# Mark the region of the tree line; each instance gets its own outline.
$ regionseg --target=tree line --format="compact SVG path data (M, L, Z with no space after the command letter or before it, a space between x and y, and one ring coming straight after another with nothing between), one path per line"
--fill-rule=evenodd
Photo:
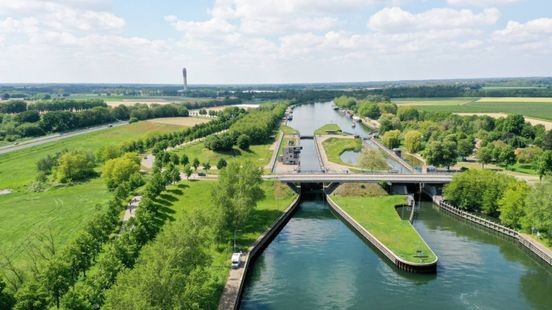
M552 179L548 178L543 182L531 187L523 181L518 181L513 177L487 170L471 170L455 175L451 183L444 188L445 198L456 206L467 211L481 213L495 218L501 223L514 229L521 230L531 233L535 233L547 243L552 246L552 199Z
M110 146L101 148L97 153L94 160L90 158L91 154L78 151L64 151L42 159L37 164L37 170L55 174L64 164L62 158L71 157L67 164L70 169L64 169L76 174L82 162L103 162L102 175L108 189L113 192L113 199L103 207L99 211L76 238L60 252L51 255L36 263L36 267L30 275L26 275L21 271L12 269L18 276L10 277L10 286L16 293L12 295L4 291L4 282L0 280L0 301L6 296L5 308L26 309L45 309L53 307L72 309L95 309L101 306L105 299L104 293L115 281L118 273L127 268L132 268L143 246L155 237L163 223L159 221L161 213L158 197L168 185L180 181L180 172L173 163L157 160L151 177L145 183L139 172L139 155L129 152L139 144L145 148L168 147L169 141L181 141L199 137L227 128L246 111L236 108L231 108L221 112L221 116L210 123L200 124L173 135L160 135L148 138L141 143L136 142L120 147ZM134 195L139 191L143 197L135 217L125 224L124 229L120 231L120 213L130 195ZM73 160L82 156L88 158L88 161Z

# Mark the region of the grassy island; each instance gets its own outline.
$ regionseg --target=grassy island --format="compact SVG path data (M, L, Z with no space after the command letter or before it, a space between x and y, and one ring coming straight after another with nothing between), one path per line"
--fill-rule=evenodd
M321 135L334 134L343 135L342 129L336 124L327 124L315 130L314 134L317 135Z
M414 263L427 263L435 261L438 258L425 242L408 220L402 220L395 209L396 205L401 205L406 203L406 197L402 195L394 195L374 196L370 197L358 195L358 191L353 190L341 191L338 189L331 197L334 202L351 217L375 237L397 256L406 261ZM361 184L348 184L344 186L368 186Z
M337 138L333 137L323 141L322 144L327 156L329 161L340 164L345 165L349 165L342 161L340 157L343 153L347 151L351 151L360 152L362 148L362 141L358 138Z

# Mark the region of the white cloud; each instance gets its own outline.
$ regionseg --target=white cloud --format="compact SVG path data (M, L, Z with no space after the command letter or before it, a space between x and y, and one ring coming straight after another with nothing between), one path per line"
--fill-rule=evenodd
M483 10L483 12L478 14L466 9L461 10L457 10L445 8L437 8L424 12L416 14L406 11L398 7L393 7L389 8L384 8L370 17L368 24L371 29L381 32L408 32L431 29L471 28L481 26L487 26L495 24L501 15L498 10L493 8Z
M521 1L519 0L447 0L448 4L456 6L469 6L490 7L494 7L502 5L512 4L513 3Z
M549 54L552 49L552 18L539 18L523 23L513 21L509 21L507 25L504 29L495 31L492 35L493 40L498 43L514 49L524 50L529 53Z

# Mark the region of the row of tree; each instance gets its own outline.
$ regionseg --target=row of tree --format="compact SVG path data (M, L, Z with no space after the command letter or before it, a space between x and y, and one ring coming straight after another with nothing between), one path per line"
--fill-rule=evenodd
M522 229L528 232L538 233L552 245L552 196L552 179L549 178L533 187L528 186L525 182L517 180L510 176L487 170L471 170L453 176L453 180L444 190L445 198L460 208L474 212L479 212L497 218L503 224L515 229Z

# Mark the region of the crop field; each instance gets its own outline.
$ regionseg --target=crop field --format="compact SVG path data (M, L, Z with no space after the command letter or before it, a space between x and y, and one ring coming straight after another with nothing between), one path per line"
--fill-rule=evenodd
M87 221L93 214L97 204L107 201L111 196L102 180L98 178L71 186L53 187L43 192L35 193L27 193L27 187L35 178L37 173L35 166L38 160L49 154L53 154L66 148L71 149L82 149L95 152L102 146L112 144L117 145L126 141L158 133L174 131L184 127L148 122L141 122L89 133L11 153L0 156L0 189L11 189L12 193L5 195L0 195L0 259L4 256L10 257L19 265L25 265L30 258L20 253L29 246L29 242L36 241L37 237L43 237L51 233L58 248L64 245Z
M468 97L453 97L449 98L406 98L392 99L392 102L400 106L424 106L428 105L430 106L437 105L441 106L442 105L447 106L451 105L453 106L457 105L461 105L473 102L478 100L480 98L474 97L476 98Z
M211 120L206 118L192 117L170 117L166 118L161 118L151 119L147 121L155 123L171 125L182 126L191 127L195 125L205 123L210 121Z
M473 99L469 102L466 97L464 102L460 98L444 99L434 99L428 100L424 98L419 100L412 100L410 101L404 100L393 101L400 105L404 105L415 106L422 110L433 112L462 113L496 113L519 114L537 119L552 120L552 98L524 98L526 97L514 98L509 97L503 98L493 98L487 97L485 98Z

